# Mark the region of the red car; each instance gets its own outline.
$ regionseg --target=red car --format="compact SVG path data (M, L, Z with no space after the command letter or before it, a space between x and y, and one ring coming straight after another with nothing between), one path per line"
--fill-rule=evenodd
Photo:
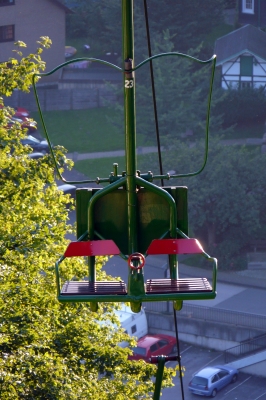
M24 120L28 118L29 118L29 111L27 109L20 107L19 107L15 109L15 115L14 113L13 117L18 118L22 120ZM3 105L0 104L0 108L3 108Z
M35 132L37 129L37 124L36 122L31 120L27 118L22 119L14 117L10 118L9 117L8 126L9 127L11 128L13 124L14 124L17 122L20 124L23 129L27 129L29 133Z
M14 117L17 118L24 120L28 118L29 118L29 114L28 110L25 109L21 107L18 107L15 111Z
M132 349L133 353L129 358L131 360L137 360L142 359L146 361L146 362L150 362L151 357L154 356L163 355L167 356L176 351L177 347L176 342L176 338L172 336L161 334L154 335L147 335L139 339L137 343L137 347Z

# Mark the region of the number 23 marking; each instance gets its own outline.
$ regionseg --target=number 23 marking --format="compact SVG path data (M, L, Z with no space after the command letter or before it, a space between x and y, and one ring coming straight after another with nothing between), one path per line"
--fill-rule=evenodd
M134 84L134 81L132 80L125 80L125 88L133 88Z

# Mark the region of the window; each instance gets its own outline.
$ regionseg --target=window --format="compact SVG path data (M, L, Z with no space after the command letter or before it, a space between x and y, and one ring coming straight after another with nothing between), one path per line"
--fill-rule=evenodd
M157 349L157 344L153 344L150 348L151 353L156 351Z
M159 340L158 344L160 348L168 345L168 344L167 340Z
M0 6L13 5L15 4L15 0L0 0Z
M0 26L0 42L4 42L13 41L15 36L14 37L15 27L14 25L7 25L5 26Z
M243 13L247 13L254 14L254 0L242 0L242 11Z
M219 379L218 375L217 374L213 376L211 380L212 383L214 383L218 381Z
M136 325L133 325L131 328L131 333L134 334L137 330Z
M240 75L243 76L252 76L253 74L253 57L251 56L241 56L240 59Z
M253 87L253 83L250 81L241 81L241 83L240 87L243 88L251 88Z
M221 379L228 376L229 374L229 372L224 370L221 370L218 375L219 375L220 379Z

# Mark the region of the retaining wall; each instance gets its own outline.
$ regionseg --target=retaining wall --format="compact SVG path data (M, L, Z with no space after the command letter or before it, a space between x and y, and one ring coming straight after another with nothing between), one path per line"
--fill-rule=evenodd
M242 342L258 336L266 331L249 327L244 327L217 322L191 318L180 316L177 311L177 318L179 337L180 340L202 347L224 351L229 348L238 345ZM146 309L146 313L148 321L149 333L163 333L173 335L175 334L174 318L173 314L164 314L150 311Z

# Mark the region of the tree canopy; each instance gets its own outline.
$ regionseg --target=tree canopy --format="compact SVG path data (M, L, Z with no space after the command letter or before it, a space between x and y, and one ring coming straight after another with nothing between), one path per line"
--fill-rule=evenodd
M243 268L247 265L245 255L249 243L256 239L262 239L265 235L265 203L266 155L261 153L259 147L251 147L234 145L228 146L224 145L220 137L211 139L208 161L205 170L200 174L193 177L177 179L175 182L171 181L171 185L175 184L188 186L188 192L190 236L194 236L202 241L207 252L218 258L220 267L226 269ZM174 170L176 174L190 173L199 170L203 161L204 143L198 140L193 143L176 142L170 150L163 154L164 171ZM156 162L150 159L145 161L150 170L153 161L153 172L158 170ZM146 165L140 168L146 169Z
M68 213L66 206L70 199L58 190L54 180L54 169L51 156L47 155L40 159L34 160L28 156L30 149L19 142L26 134L18 123L8 127L7 119L14 111L3 105L3 97L1 97L0 120L0 256L0 388L1 398L13 400L18 399L132 399L151 398L153 387L154 366L141 362L128 361L129 348L123 349L118 344L123 341L128 341L133 345L134 341L120 329L111 329L110 326L100 325L96 320L107 319L115 320L112 310L115 305L103 305L97 313L92 313L87 304L60 304L57 300L54 273L54 263L64 252L67 242L64 235L72 229L67 223ZM19 60L12 59L0 65L0 92L2 96L11 95L13 90L29 90L32 75L45 67L40 56L43 48L49 45L48 38L42 38L36 53L25 57L19 52ZM63 271L63 276L82 278L87 275L87 266L83 259L65 261ZM55 152L57 161L61 164L61 168L71 167L71 161L66 160L64 147L56 147ZM165 369L163 385L170 385L174 370ZM97 263L99 278L107 278L101 268L105 260L101 256ZM26 46L19 43L19 50Z
M157 34L161 34L167 29L169 29L170 35L174 37L174 44L176 51L188 53L189 49L197 47L206 37L222 20L224 7L225 7L224 0L206 0L203 2L199 0L182 1L168 0L163 0L159 3L154 0L147 0L147 5L149 17L149 23L152 40ZM67 32L70 37L88 37L92 42L99 39L103 46L103 50L107 47L120 51L122 45L121 36L121 3L104 0L98 1L72 0L71 4L76 13L68 16L68 27ZM143 3L135 1L134 6L135 29L137 52L139 47L143 48L146 38L145 21Z

